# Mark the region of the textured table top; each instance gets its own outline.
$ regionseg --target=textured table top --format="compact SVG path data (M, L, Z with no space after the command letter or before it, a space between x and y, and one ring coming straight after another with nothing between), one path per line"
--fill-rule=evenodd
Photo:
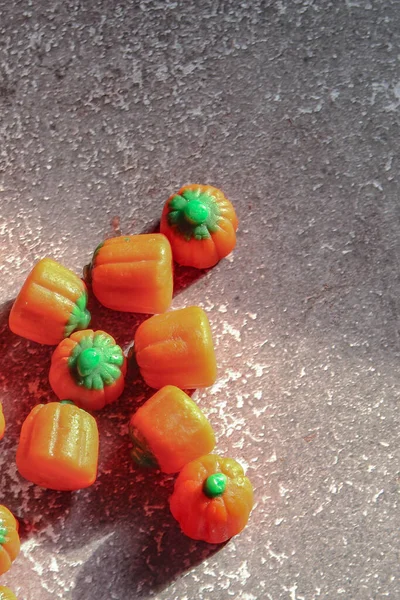
M0 395L9 427L1 446L1 501L11 508L21 522L22 552L12 568L2 579L23 600L179 599L316 600L320 598L362 600L399 597L399 362L400 350L399 205L400 9L396 0L326 0L142 2L51 0L0 2ZM152 392L131 372L122 400L98 414L102 444L98 480L90 489L74 493L47 492L23 481L15 470L15 451L21 423L35 403L53 399L47 377L52 350L14 336L6 326L11 303L35 261L47 254L79 273L98 243L108 236L148 231L156 226L164 200L186 182L210 183L222 188L236 207L241 223L235 252L207 273L178 269L173 309L197 303L207 311L215 339L219 373L217 384L194 395L212 422L218 437L218 451L241 461L255 487L256 503L247 529L221 548L185 539L167 509L174 478L136 470L130 463L127 424L130 415ZM92 301L93 327L107 329L126 349L142 317L112 313Z

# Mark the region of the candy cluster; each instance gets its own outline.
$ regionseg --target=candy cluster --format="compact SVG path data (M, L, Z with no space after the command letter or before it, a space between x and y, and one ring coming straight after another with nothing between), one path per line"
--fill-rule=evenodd
M124 389L128 361L114 338L107 332L88 329L91 317L87 309L88 287L103 306L112 310L153 314L138 327L131 352L146 383L158 391L141 406L130 419L129 430L133 446L131 457L138 466L155 468L165 473L179 473L170 502L171 511L184 533L192 538L212 543L222 543L240 532L246 525L253 503L253 489L236 460L212 454L216 442L212 427L198 405L183 391L211 386L217 378L217 368L210 326L205 312L196 306L170 311L173 292L173 260L182 265L208 269L231 252L235 245L238 222L233 206L217 188L205 185L187 185L169 198L163 210L159 233L122 236L105 240L96 248L91 261L84 269L84 280L50 258L40 259L28 276L10 312L9 325L14 333L42 344L57 345L52 357L49 375L50 384L59 401L36 405L23 423L16 458L18 471L23 477L41 487L57 490L75 490L91 486L96 479L99 449L99 434L96 421L89 411L99 410L118 399ZM0 506L0 573L9 569L19 550L18 524L8 509ZM0 409L0 434L4 434L4 418ZM14 597L0 588L0 597Z

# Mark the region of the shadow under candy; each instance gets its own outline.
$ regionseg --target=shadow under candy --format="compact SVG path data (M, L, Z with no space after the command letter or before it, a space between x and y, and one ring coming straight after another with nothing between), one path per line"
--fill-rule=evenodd
M72 597L81 600L96 598L105 600L111 597L126 598L126 589L130 589L130 598L145 598L165 588L186 571L200 563L219 550L221 547L193 541L182 534L177 524L170 513L168 501L173 489L174 477L161 474L157 471L143 470L127 465L122 479L119 468L131 460L126 454L123 459L117 451L99 479L98 494L96 498L97 505L102 507L103 519L108 513L108 521L104 528L98 547L84 563L78 574Z

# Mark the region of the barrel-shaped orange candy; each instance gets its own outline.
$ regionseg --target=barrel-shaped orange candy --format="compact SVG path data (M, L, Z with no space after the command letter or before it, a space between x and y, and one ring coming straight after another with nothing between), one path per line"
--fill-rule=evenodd
M130 435L134 445L131 455L135 462L141 466L159 468L162 472L169 473L178 472L190 461L212 451L215 445L215 437L212 427L204 414L197 405L186 393L174 386L165 386L144 403L131 418L129 427Z
M5 429L5 420L3 412L2 404L0 402L0 440L4 437Z
M0 575L8 571L19 553L20 549L20 541L18 533L19 524L9 509L2 505L0 505Z
M13 592L7 587L3 586L0 586L0 600L17 600L17 598Z
M56 345L64 338L69 336L73 331L86 328L90 321L90 314L86 308L87 300L87 290L83 281L71 271L50 258L44 258L37 263L27 278L12 307L9 318L10 329L15 333L30 340L43 344Z
M172 253L168 239L163 235L158 233L123 236L108 239L98 246L94 253L91 264L84 271L85 277L91 282L93 291L99 302L108 308L120 311L152 314L165 312L172 302L173 284Z
M113 337L103 331L84 330L76 332L59 344L53 354L49 375L50 385L59 399L70 399L78 406L87 410L97 410L114 401L122 394L125 385L126 359L123 354L121 347L117 345Z
M249 479L245 477L241 465L232 459L210 454L193 461L185 466L180 473L175 483L174 491L170 499L170 508L173 516L179 523L183 532L188 536L197 540L201 540L214 544L222 543L241 532L247 523L253 504L253 489Z
M134 339L134 351L139 368L144 379L149 386L158 389L166 385L173 385L183 389L191 389L210 386L215 382L217 371L215 354L209 322L205 313L201 308L194 306L151 317L142 323L137 330Z
M207 268L212 266L232 251L236 243L236 232L238 225L238 220L233 206L220 189L209 185L191 184L183 187L175 194L170 197L164 206L160 226L160 231L167 236L170 242L174 259L178 264L200 268Z
M99 440L97 425L95 419L88 413L68 401L52 402L46 405L40 404L34 407L24 422L22 426L16 460L19 473L26 479L44 488L62 491L70 491L88 487L94 483L97 475Z

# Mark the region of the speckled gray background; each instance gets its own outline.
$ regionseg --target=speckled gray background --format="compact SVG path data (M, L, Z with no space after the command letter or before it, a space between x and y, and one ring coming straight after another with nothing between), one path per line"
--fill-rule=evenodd
M123 600L154 597L163 600L306 600L329 599L370 600L399 597L399 443L400 339L399 218L400 5L396 0L156 1L129 2L64 0L0 1L0 392L9 426L1 447L1 500L21 519L22 553L3 580L24 600ZM91 489L73 494L44 491L22 481L15 470L14 456L21 422L35 403L53 398L47 380L51 350L11 335L6 324L10 305L35 260L49 254L79 273L96 245L106 236L147 231L155 226L165 199L187 182L211 183L222 188L237 208L241 224L235 253L206 274L179 270L174 308L199 303L208 312L215 338L220 377L213 388L194 395L214 424L220 451L241 460L256 489L256 504L246 531L221 548L189 541L180 533L166 506L174 478L135 471L130 464L126 419L150 393L133 372L121 401L98 414L102 442L99 479ZM94 327L108 329L126 348L141 317L112 314L92 302Z

